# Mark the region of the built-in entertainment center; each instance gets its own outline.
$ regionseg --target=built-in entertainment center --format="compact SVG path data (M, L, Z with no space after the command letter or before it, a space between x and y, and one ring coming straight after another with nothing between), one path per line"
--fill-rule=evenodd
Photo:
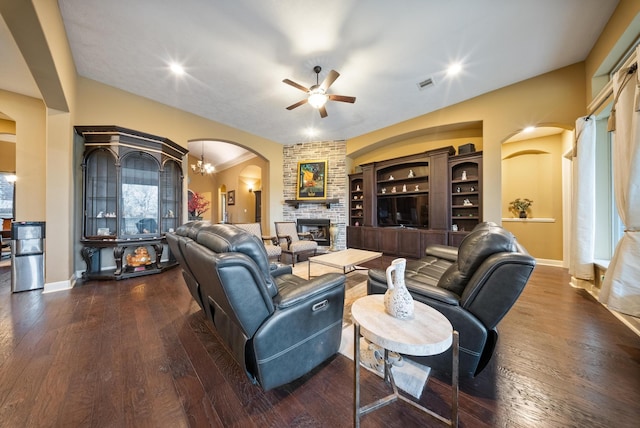
M426 246L432 244L458 245L467 233L482 220L482 152L473 151L456 155L455 147L449 146L425 152L361 165L361 172L349 174L349 225L347 229L347 247L372 250L400 256L421 257Z

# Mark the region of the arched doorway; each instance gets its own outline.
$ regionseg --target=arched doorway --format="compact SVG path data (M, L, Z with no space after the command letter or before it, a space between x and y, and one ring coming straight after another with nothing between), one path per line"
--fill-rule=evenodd
M260 154L235 142L212 139L189 140L188 177L189 189L198 192L209 192L213 195L212 200L211 221L216 222L242 223L247 222L263 221L266 227L269 222L269 212L262 208L262 199L268 197L269 189L268 185L269 161ZM213 174L202 174L197 166L199 160L201 164L210 163L214 168ZM256 206L260 208L256 216Z

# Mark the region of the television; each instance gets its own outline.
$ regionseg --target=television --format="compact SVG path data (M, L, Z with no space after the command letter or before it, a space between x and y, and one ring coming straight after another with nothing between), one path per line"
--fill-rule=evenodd
M429 197L427 193L422 195L400 195L378 196L377 201L377 216L378 226L382 227L389 226L396 226L429 228L429 223L428 225Z

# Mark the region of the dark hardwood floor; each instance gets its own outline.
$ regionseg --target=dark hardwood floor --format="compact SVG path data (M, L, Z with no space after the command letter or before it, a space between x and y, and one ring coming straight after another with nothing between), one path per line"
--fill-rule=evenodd
M206 427L335 427L352 425L353 362L338 354L304 378L268 393L251 384L223 346L188 293L178 268L156 275L115 282L90 282L70 290L46 294L39 291L10 293L10 268L0 268L0 427ZM518 302L501 323L497 352L489 367L476 378L461 380L460 403L460 425L466 427L637 427L640 420L640 339L587 293L568 286L568 276L564 269L539 266ZM363 417L362 427L428 427L441 425L402 403L395 403ZM446 415L450 408L450 389L446 379L435 374L429 380L420 403ZM365 403L389 393L382 381L372 373L362 371L362 398Z

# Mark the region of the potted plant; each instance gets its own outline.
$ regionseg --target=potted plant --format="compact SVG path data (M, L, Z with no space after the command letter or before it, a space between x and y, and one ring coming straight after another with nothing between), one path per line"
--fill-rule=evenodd
M206 212L209 208L210 202L205 199L202 195L194 191L190 196L188 203L188 208L190 220L202 220L202 214Z
M533 203L533 201L527 198L517 198L509 203L509 209L513 212L517 212L520 218L527 218L527 211Z

